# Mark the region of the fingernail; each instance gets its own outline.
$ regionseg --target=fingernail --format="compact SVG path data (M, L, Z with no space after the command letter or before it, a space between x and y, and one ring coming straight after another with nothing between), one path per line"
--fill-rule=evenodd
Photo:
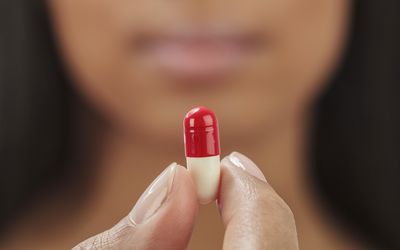
M174 176L176 171L177 165L176 163L172 163L153 181L141 196L130 214L130 218L134 224L141 224L145 222L157 212L167 199L173 184Z
M259 169L255 163L248 158L242 154L237 152L232 152L229 156L225 157L221 162L221 164L230 167L236 167L240 168L259 179L263 181L268 182L267 181L264 175L260 169Z

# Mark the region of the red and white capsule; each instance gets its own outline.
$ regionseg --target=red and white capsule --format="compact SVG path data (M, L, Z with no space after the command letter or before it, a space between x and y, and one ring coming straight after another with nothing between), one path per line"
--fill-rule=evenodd
M184 136L185 152L187 163L187 167L192 177L197 188L198 199L201 204L206 204L216 199L219 184L220 174L220 149L218 123L215 113L211 110L204 107L196 107L189 111L186 115L183 122L184 128Z

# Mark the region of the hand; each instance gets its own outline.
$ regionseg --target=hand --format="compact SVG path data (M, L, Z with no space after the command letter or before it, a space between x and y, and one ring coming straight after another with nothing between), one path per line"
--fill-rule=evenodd
M221 163L221 185L217 204L226 228L223 249L298 249L298 242L294 218L291 210L267 182L261 171L251 160L239 153L233 153L223 159ZM112 228L88 239L78 245L73 249L186 249L189 241L197 212L198 204L194 185L186 169L175 164L171 164L147 189L142 195L130 214Z

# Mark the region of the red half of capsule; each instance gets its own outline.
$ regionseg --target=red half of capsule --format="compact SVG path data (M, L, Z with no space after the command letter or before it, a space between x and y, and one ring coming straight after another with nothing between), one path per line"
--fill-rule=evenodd
M211 110L204 107L196 107L189 111L186 115L183 122L184 128L184 135L185 153L187 157L205 157L220 155L219 135L217 119L215 113Z

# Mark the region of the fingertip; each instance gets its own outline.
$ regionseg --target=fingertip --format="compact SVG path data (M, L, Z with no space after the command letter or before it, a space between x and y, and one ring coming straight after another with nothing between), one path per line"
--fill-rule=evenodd
M176 178L172 191L180 196L180 200L184 196L188 201L197 203L196 189L193 181L189 173L186 168L180 165L176 165L176 174L175 178Z
M244 155L238 152L235 151L223 158L222 162L221 160L221 165L230 168L236 169L238 168L245 171L247 173L259 179L264 182L267 182L266 178L261 170L251 159Z
M257 206L257 204L261 202L260 197L264 197L266 193L272 193L273 189L266 181L266 180L260 169L249 159L243 155L237 152L233 152L221 160L221 176L220 187L218 195L218 201L217 203L225 225L227 225L237 210L247 210L247 208Z
M149 220L145 225L141 225L141 229L138 234L149 236L154 243L153 245L153 249L186 249L192 233L198 209L198 203L194 185L186 169L180 165L176 165L176 170L172 187L168 197L165 201L163 206L159 210L156 215Z

